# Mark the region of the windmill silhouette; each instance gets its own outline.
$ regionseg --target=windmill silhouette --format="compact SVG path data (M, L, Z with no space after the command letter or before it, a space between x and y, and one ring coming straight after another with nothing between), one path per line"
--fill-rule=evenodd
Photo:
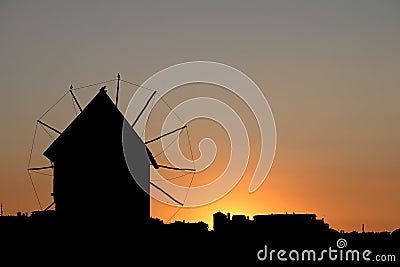
M116 100L114 104L109 96L105 86L101 87L99 91L83 109L73 92L72 84L69 91L80 112L76 117L62 132L39 119L38 123L51 130L59 135L49 147L44 151L43 155L50 160L51 165L42 167L28 167L28 172L46 169L53 169L53 190L52 194L54 201L42 211L46 211L54 206L57 216L70 220L77 218L93 221L102 221L113 220L117 217L132 223L142 224L147 222L150 217L150 186L160 191L176 204L183 207L184 203L150 181L150 165L156 169L162 168L176 170L195 172L195 169L161 165L157 163L147 145L164 137L185 129L186 125L145 142L139 137L133 128L157 91L154 91L134 121L130 124L118 108L118 97L121 77L118 73ZM125 144L123 148L121 137L123 136ZM126 160L132 160L128 166ZM131 127L123 127L127 125Z

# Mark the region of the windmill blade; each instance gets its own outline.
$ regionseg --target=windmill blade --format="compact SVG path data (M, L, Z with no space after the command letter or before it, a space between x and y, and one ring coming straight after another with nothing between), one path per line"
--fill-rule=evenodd
M50 209L55 203L54 200L50 205L43 210L44 211L46 211Z
M70 93L73 98L73 99L78 107L80 111L81 112L82 112L82 108L79 103L72 90L73 88L72 84L70 87L69 93L70 91Z
M184 205L183 203L177 200L169 194L164 190L155 184L151 182L150 181L150 185L154 186L157 189L173 201L178 204L182 206Z
M45 123L40 120L37 120L37 122L53 131L59 134L61 134L61 131L60 131L49 125Z
M154 91L144 106L139 114L135 120L132 124L131 127L132 125L132 129L133 128L141 116L142 114L149 104L154 95L158 92L156 91Z
M159 166L156 161L150 150L149 150L146 145L146 148L147 154L151 163L156 170L157 168L158 170Z
M28 168L27 170L29 171L40 170L54 168L54 166L52 165L50 166L40 167Z
M190 168L181 168L173 167L162 165L158 165L159 168L162 168L174 170L191 171L194 172L197 170Z
M160 139L171 134L181 130L187 127L186 125L185 125L181 127L171 131L167 133L163 134L162 135L158 137L145 142L145 144L151 143Z

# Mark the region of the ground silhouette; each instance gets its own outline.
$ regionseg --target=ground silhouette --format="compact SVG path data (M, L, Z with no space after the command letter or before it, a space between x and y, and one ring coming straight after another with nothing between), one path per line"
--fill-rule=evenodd
M137 223L131 224L117 219L96 222L76 220L74 224L64 221L62 217L58 217L55 211L35 212L31 215L6 216L0 217L1 243L0 247L3 254L16 259L21 262L26 260L30 263L50 264L55 263L86 263L93 264L110 262L116 264L143 262L150 265L161 264L180 266L207 264L213 264L256 266L275 265L279 266L318 265L322 263L328 265L365 265L394 266L400 258L400 231L374 233L340 232L330 228L325 223L316 219L314 214L275 214L255 216L251 219L238 215L230 216L219 212L214 214L214 224L212 228L203 222L192 223L177 221L166 224L158 218L150 218L139 227ZM393 255L395 258L383 263L372 262L377 254L388 256ZM321 250L335 250L336 259L332 261L326 251L325 257L320 262ZM362 259L363 250L371 250L369 263ZM360 253L357 261L356 255L348 254L349 260L345 260L347 250L356 250ZM285 261L279 260L277 254L279 250L286 250ZM338 248L338 239L344 239L348 246ZM310 249L316 252L315 258L309 253ZM340 249L344 258L340 261ZM298 257L296 253L288 254L297 249ZM268 256L263 260L266 251Z

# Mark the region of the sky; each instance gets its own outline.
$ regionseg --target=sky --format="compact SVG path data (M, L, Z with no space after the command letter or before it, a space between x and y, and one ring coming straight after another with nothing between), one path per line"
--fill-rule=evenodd
M400 227L400 124L400 89L400 5L397 1L142 1L0 1L0 124L0 200L3 204L5 214L12 215L19 211L30 212L40 208L26 170L32 143L36 120L67 91L71 83L76 87L96 82L114 79L119 72L123 79L140 85L156 72L175 64L197 60L205 60L222 63L234 67L249 76L262 91L272 110L276 126L277 142L274 162L266 180L256 192L249 193L247 189L253 173L256 154L251 154L249 166L239 184L227 195L215 202L200 207L178 209L152 200L150 215L167 221L182 220L193 222L204 221L212 228L212 214L218 211L249 215L277 213L314 213L337 230L360 231L363 223L366 231L392 231ZM193 122L194 156L199 155L198 142L209 135L217 140L218 151L216 160L207 172L199 175L211 177L221 171L226 163L226 135L221 127L209 121ZM46 118L46 122L60 129L65 128L74 116L71 98ZM51 203L52 177L34 174L32 178L43 207ZM43 130L38 128L38 138L31 163L41 163L42 152L52 142ZM75 92L84 106L98 88ZM217 90L206 87L196 89L194 84L184 91L189 95L201 91L203 95L211 94ZM124 86L121 90L121 110L126 106L133 89ZM225 93L220 93L220 98L236 103L236 108L245 112L246 108ZM178 93L167 98L174 103L180 99ZM115 96L114 84L108 84L110 96Z

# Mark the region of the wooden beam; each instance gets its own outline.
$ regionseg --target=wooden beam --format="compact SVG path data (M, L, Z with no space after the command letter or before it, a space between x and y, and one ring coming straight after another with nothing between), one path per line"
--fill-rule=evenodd
M153 97L156 93L158 91L154 91L150 97L141 111L133 123L132 122L132 127L134 127L134 126L137 122L144 111L150 102Z
M160 139L171 134L181 130L187 127L185 124L184 126L183 126L179 128L169 132L161 135L161 136L158 137L145 142L145 144L151 143Z
M73 87L71 84L70 89L71 90L69 90L72 96L80 111L81 113L82 111L82 109L77 99L72 91Z
M56 202L52 202L49 206L44 209L43 211L46 211L52 207L55 203Z
M150 161L154 168L157 169L159 168L159 166L156 161L151 152L147 147L146 145L146 150Z
M61 132L53 127L39 120L38 119L38 123L39 123L53 131L59 134L61 134Z
M172 167L163 165L159 165L158 163L158 166L159 168L163 168L175 170L190 171L194 172L196 171L195 169L187 168L180 168Z
M184 204L177 200L161 188L153 183L151 181L150 184L151 185L153 186L167 196L169 198L175 202L176 203L182 206L184 205Z
M39 170L47 169L54 168L53 164L52 166L39 167L29 168L27 169L28 171Z
M116 108L118 105L118 98L119 94L120 82L120 75L118 72L117 78L117 82L116 97Z

